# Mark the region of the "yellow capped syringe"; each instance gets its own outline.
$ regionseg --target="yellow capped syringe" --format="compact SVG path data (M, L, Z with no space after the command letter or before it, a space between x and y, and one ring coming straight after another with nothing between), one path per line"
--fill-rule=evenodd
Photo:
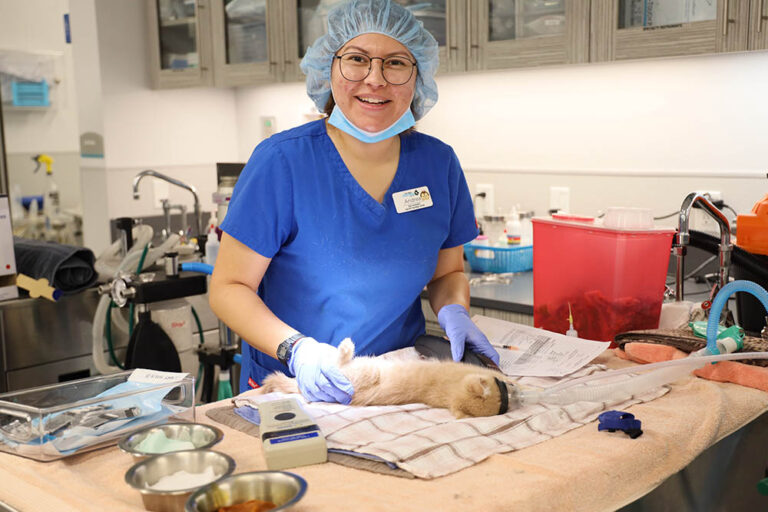
M569 310L569 317L568 317L570 328L566 331L565 335L567 336L578 337L578 332L574 329L573 320L570 301L568 304Z

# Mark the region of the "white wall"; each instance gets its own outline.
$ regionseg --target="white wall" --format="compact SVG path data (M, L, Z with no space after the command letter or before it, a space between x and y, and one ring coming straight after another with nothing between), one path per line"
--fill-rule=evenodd
M33 60L37 54L44 59L50 59L57 83L51 84L51 108L31 111L32 110L3 108L6 150L9 164L8 169L10 185L19 184L23 195L41 195L46 188L44 166L34 174L35 165L31 157L44 152L54 157L53 176L59 186L61 203L64 208L78 208L80 204L80 177L76 156L79 151L77 131L77 107L71 46L65 40L63 15L67 12L68 0L25 0L21 6L17 0L0 0L0 51L28 52Z
M728 204L745 212L768 190L768 145L764 138L768 109L765 93L768 88L768 52L750 53L541 68L442 76L437 78L440 98L435 108L418 124L420 130L438 137L455 147L472 187L479 182L495 184L496 205L506 211L514 204L543 215L549 207L549 185L571 187L571 210L591 214L610 206L640 206L653 208L657 216L677 209L687 193L694 190L719 190ZM259 115L277 115L278 130L301 124L308 100L301 84L242 89L237 96L237 111L248 115L239 117L240 159L246 158L260 135Z
M197 188L204 212L214 210L212 195L216 188L215 162L237 160L237 136L235 94L232 89L201 88L166 90L151 90L148 66L148 32L144 1L97 0L96 7L103 112L102 116L106 166L104 184L110 200L100 219L110 219L122 216L137 216L162 215L162 210L153 206L152 178L141 181L141 200L133 200L131 185L132 178L143 169L153 169L185 182ZM171 185L168 193L172 203L187 205L192 212L192 194ZM93 240L90 245L103 245Z

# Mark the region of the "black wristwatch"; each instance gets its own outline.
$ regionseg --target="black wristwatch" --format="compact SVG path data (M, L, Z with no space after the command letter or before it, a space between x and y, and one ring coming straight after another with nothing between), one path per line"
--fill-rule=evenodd
M277 359L283 364L287 365L291 357L292 353L293 346L301 339L305 337L302 333L297 333L287 338L281 342L276 351Z

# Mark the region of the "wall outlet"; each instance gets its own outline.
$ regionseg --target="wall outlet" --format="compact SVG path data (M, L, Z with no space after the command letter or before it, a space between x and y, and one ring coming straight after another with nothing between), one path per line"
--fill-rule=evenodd
M701 195L705 195L709 197L710 201L714 203L716 201L722 201L723 199L721 191L705 190L697 190L695 192Z
M549 189L550 200L549 201L549 211L555 211L570 212L570 207L569 201L570 199L570 191L569 187L559 186L551 186Z
M702 209L697 208L692 210L689 222L689 229L700 231L714 235L718 235L720 228L718 223L706 212ZM707 196L711 203L718 202L724 200L721 191L709 190L696 190L695 192L701 195Z
M494 188L493 184L477 184L475 188L475 195L473 198L476 216L481 217L485 215L493 215L495 211L495 201ZM479 196L479 195L485 193L485 197Z
M162 201L165 199L169 199L169 183L163 180L156 179L152 179L151 181L153 185L153 204L154 208L158 209L162 209Z

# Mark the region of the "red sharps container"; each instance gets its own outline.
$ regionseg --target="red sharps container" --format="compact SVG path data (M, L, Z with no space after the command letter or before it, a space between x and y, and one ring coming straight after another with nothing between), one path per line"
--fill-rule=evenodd
M634 208L610 208L604 219L558 214L551 217L533 219L534 326L564 334L569 328L569 306L575 327L580 338L612 342L617 333L639 329L649 329L658 327L674 229L654 227L651 210Z

